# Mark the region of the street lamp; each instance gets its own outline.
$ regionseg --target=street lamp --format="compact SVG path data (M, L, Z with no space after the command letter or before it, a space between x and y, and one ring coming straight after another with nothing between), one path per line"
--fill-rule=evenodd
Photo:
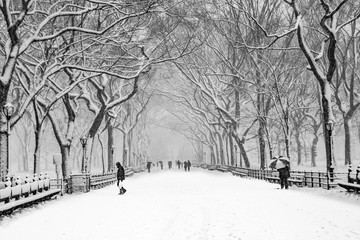
M237 166L237 145L234 145L235 156L234 160L235 162L235 166Z
M80 138L80 141L82 145L83 149L83 154L82 163L81 172L84 173L86 172L86 150L87 138L86 136L82 136L84 137Z
M14 112L14 106L10 103L6 103L3 107L3 112L7 120L7 151L6 168L6 174L10 173L9 172L10 167L9 156L10 158L9 151L9 147L10 129L10 120Z

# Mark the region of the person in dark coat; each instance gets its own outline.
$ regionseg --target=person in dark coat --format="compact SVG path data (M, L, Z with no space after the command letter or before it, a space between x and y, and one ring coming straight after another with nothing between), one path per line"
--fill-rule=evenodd
M147 167L149 174L150 172L152 162L151 164L151 162L147 162Z
M125 171L123 167L121 166L120 162L116 162L116 167L118 168L117 173L117 186L119 187L120 191L120 195L124 194L126 191L127 190L123 187L123 183L122 183L125 179Z
M191 163L188 159L187 164L188 171L190 171Z
M172 167L172 161L168 161L168 166L170 170Z
M187 161L184 161L184 167L185 171L187 171L188 165L187 166Z
M287 165L284 167L276 170L279 172L280 184L282 190L285 186L285 189L288 189L288 179L290 176L290 170L288 165Z

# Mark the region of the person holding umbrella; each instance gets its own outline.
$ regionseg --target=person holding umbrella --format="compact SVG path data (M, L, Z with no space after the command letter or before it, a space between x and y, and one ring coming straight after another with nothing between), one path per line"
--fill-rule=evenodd
M283 156L277 156L279 157L274 157L273 156L272 161L269 166L269 167L273 169L276 168L279 173L280 185L282 190L285 186L285 189L288 189L288 179L290 176L290 162L288 158Z

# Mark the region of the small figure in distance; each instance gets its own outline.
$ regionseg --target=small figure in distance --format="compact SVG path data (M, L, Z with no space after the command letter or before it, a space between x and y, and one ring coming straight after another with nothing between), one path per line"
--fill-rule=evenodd
M187 164L188 171L190 171L191 163L188 159Z
M170 170L172 167L172 161L168 161L168 166Z
M188 168L188 164L187 161L184 161L184 168L186 172Z
M117 173L117 185L120 191L119 194L120 195L124 194L126 191L127 190L123 187L123 183L122 183L125 179L125 171L123 167L121 166L120 162L116 162L116 167L118 168Z
M147 167L149 174L150 172L152 162L151 164L151 162L147 162Z

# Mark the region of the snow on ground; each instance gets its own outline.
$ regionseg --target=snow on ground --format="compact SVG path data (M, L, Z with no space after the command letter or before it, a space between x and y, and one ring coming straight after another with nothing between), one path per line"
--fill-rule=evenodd
M139 174L125 180L125 187L128 191L124 196L117 195L118 191L115 185L83 194L66 195L55 200L40 204L0 219L0 239L6 239L67 240L71 239L82 240L99 240L116 239L133 240L212 239L225 240L229 239L254 240L288 240L317 239L336 240L360 240L360 203L358 195L345 193L338 190L331 191L293 187L288 190L279 190L278 185L255 179L245 179L222 173L193 168L190 173L174 169Z

